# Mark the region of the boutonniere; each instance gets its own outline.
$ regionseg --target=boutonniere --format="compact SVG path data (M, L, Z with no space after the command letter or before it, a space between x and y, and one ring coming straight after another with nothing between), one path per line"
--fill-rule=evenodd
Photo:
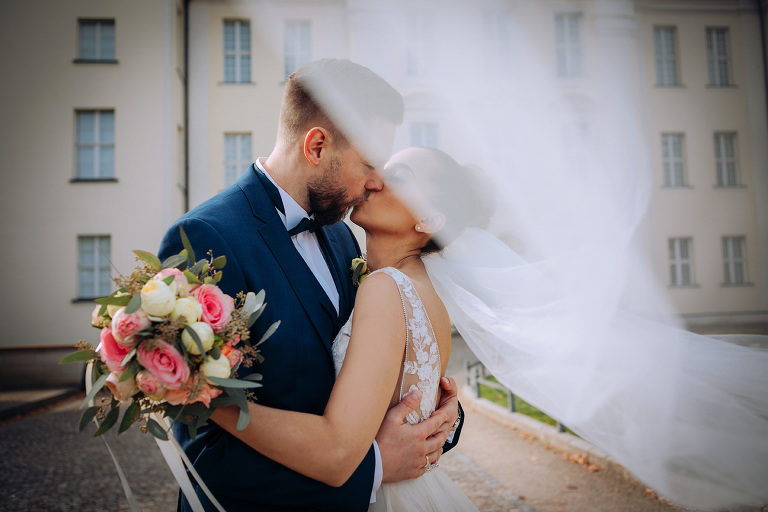
M371 272L370 268L368 268L365 255L359 258L354 258L351 263L352 279L355 287L359 286L364 279L364 278L368 276Z

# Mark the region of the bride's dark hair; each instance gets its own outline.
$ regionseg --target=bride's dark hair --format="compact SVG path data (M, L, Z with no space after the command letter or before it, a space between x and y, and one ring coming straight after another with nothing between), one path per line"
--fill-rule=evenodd
M460 165L450 156L441 150L430 147L418 147L435 163L427 169L418 169L417 172L423 175L430 187L428 202L433 209L445 216L445 224L435 233L421 250L422 255L439 252L469 227L485 228L489 224L495 205L491 187L487 186L487 181L480 169L474 166Z

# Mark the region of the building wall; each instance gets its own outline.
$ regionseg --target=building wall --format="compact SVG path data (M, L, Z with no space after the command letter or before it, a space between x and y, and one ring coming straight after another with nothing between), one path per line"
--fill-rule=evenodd
M0 347L71 346L82 337L95 344L98 332L89 327L92 301L78 302L78 235L110 235L112 261L117 271L128 273L134 268L133 249L156 250L165 227L183 211L183 183L183 87L180 61L182 8L180 2L147 0L129 3L97 0L39 1L0 3L0 36L6 49L1 56L3 122L0 128L0 152L4 186L0 188L1 238L8 267L5 277L7 289L14 292L3 297L0 319L6 327L0 336ZM78 109L112 109L115 117L115 181L75 182L76 113ZM73 63L78 54L78 22L80 18L115 20L115 63ZM29 368L28 376L45 370Z

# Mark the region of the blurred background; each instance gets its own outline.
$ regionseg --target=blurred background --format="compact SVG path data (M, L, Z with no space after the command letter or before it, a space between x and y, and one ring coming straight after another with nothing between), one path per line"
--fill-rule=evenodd
M557 152L570 161L585 159L601 122L610 62L620 62L625 87L607 91L622 94L623 116L640 134L650 189L643 230L654 275L687 328L699 333L768 333L768 144L766 6L765 0L479 0L471 2L388 1L385 21L378 1L355 0L1 0L0 5L0 93L1 243L7 273L0 311L0 390L77 385L83 374L80 366L56 364L83 335L95 345L98 331L87 328L94 298L113 291L112 277L133 270L133 248L156 252L163 233L174 219L235 182L256 158L272 152L285 77L302 64L323 57L347 58L366 65L387 79L406 99L405 121L398 131L395 150L412 145L436 146L464 162L472 159L443 96L432 94L435 76L446 82L445 68L452 69L464 99L477 99L477 108L491 110L508 100L524 104L538 82L531 75L546 76L548 87L540 115L566 111L567 124L550 131L523 115L513 122L538 142L537 152ZM501 133L485 142L515 161L515 144ZM488 90L495 91L490 106L482 101Z

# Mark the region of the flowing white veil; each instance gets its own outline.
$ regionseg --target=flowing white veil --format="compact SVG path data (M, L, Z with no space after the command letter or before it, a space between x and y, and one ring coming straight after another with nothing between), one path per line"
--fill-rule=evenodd
M641 480L669 498L687 506L708 508L768 502L768 349L746 346L749 337L726 340L692 334L676 326L676 316L647 258L651 238L646 217L653 183L639 84L646 83L638 64L637 28L631 16L632 2L613 0L595 2L584 77L564 82L555 78L550 48L537 47L539 25L521 21L540 18L538 2L489 2L490 10L482 12L473 2L351 2L350 22L359 48L356 60L391 80L404 93L407 110L437 104L440 128L447 138L441 146L457 160L483 169L487 203L496 207L485 229L471 228L448 240L444 252L424 258L428 271L457 328L477 357L513 392L554 417L625 465ZM333 117L361 148L375 148L375 139L345 105L344 98L318 82L314 93ZM432 42L426 57L393 52L414 20ZM412 59L429 73L400 80L393 79L392 62L401 58ZM514 69L488 70L486 57L507 41ZM405 198L417 213L430 201L414 189Z

